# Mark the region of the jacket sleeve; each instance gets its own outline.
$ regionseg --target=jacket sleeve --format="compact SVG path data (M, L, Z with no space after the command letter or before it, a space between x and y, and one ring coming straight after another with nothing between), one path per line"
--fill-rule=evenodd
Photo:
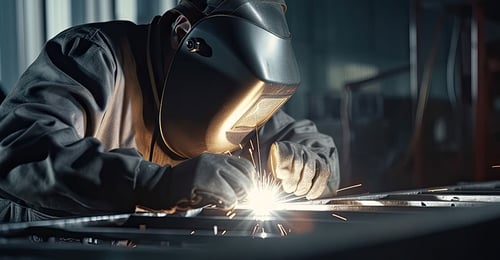
M241 156L248 157L244 154L252 153L250 160L257 162L261 161L261 165L255 165L259 171L265 171L270 172L270 168L267 165L267 159L271 144L277 141L291 141L303 145L323 158L329 163L331 174L329 178L328 185L326 189L321 196L324 198L334 196L339 186L340 180L340 174L338 152L335 142L331 136L319 132L315 124L310 120L305 119L301 120L296 120L282 110L280 110L272 116L259 131L258 138L252 138L250 144L244 147L241 152Z
M114 89L118 63L109 42L98 29L82 28L67 30L48 42L37 59L23 74L0 107L0 196L4 197L30 207L57 215L68 214L119 212L132 212L138 203L148 207L148 202L162 192L158 186L164 179L165 168L143 160L140 154L134 149L119 149L104 152L102 144L88 133L100 120L104 115Z

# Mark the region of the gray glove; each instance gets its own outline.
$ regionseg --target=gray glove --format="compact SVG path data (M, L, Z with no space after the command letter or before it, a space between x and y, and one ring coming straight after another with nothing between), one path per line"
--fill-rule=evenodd
M224 208L232 207L236 202L244 199L250 189L254 186L254 182L256 178L256 170L250 161L236 157L219 154L204 153L197 157L185 161L170 169L169 176L169 185L167 197L167 204L174 206L178 209L184 210L206 206L210 204Z
M298 196L306 196L306 199L314 199L320 197L327 186L328 180L331 173L331 168L326 158L321 157L316 153L312 151L307 147L300 144L286 141L272 143L269 154L268 163L275 178L281 180L283 190L288 193L293 193Z

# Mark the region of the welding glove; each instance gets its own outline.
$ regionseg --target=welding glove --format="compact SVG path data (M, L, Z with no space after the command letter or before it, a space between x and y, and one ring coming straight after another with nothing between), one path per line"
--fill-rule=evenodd
M171 168L169 174L169 185L167 197L167 204L173 205L178 209L184 210L203 207L203 206L212 205L223 208L230 208L238 201L243 200L246 196L249 190L253 187L256 176L256 169L250 161L241 158L220 154L203 153L197 157L185 161Z
M275 178L280 179L284 191L288 193L293 193L297 196L306 196L306 199L315 199L321 196L327 185L329 177L331 174L331 168L328 163L327 159L322 157L304 145L287 141L280 141L272 144L270 148L270 152L268 160L269 167Z

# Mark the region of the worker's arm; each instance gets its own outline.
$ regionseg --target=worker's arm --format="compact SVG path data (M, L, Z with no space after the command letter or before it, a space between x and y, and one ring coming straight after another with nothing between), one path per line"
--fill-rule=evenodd
M103 145L89 134L104 116L114 90L117 71L117 63L105 37L97 30L93 29L70 30L49 41L33 64L27 69L0 108L0 188L2 196L20 203L40 210L58 214L73 214L93 212L112 212L133 210L137 202L137 176L140 171L148 171L151 175L160 170L158 166L144 162L138 152L132 149L119 149L112 151L104 151Z
M175 206L181 201L184 206L197 206L210 200L219 200L229 205L244 195L248 188L243 181L251 182L253 169L250 163L223 155L198 157L174 167L157 165L144 160L135 149L125 148L107 151L99 140L92 137L110 104L120 66L108 40L99 30L85 27L77 30L66 31L47 43L40 55L21 77L17 85L0 107L0 196L47 213L56 215L71 214L132 212L137 205L154 209L163 209ZM228 171L213 171L211 175L202 175L203 170L216 168L223 164L237 179L226 178ZM198 200L201 195L205 201Z

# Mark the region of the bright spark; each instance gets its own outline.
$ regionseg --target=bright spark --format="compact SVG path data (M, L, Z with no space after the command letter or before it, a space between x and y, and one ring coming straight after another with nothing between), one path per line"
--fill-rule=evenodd
M354 185L343 188L338 189L337 192L339 192L350 189L355 188L362 186L362 184L358 184Z
M248 194L247 201L243 206L248 209L252 210L252 213L255 219L261 221L269 220L272 216L273 211L279 208L282 203L283 203L280 198L281 190L280 192L280 187L277 182L270 179L270 177L266 180L262 180L257 182L253 190Z
M281 234L281 236L287 236L288 234L288 233L285 228L284 228L282 224L277 224L277 226Z
M252 233L252 235L256 235L255 234L259 228L260 225L257 223L254 227Z
M251 210L255 220L261 221L265 221L271 218L273 211L279 208L279 205L285 202L280 189L281 186L279 181L274 178L273 176L262 169L260 150L259 148L260 144L258 137L257 137L257 150L252 140L249 141L250 147L248 151L252 163L257 172L257 178L254 182L254 187L248 194L245 202L236 208ZM257 129L255 129L257 136L258 136Z
M252 234L253 237L267 238L268 237L268 233L266 232L264 227L262 227L258 224L256 224L253 229Z
M347 218L344 217L336 214L334 213L332 213L332 217L333 216L344 221L347 221Z

